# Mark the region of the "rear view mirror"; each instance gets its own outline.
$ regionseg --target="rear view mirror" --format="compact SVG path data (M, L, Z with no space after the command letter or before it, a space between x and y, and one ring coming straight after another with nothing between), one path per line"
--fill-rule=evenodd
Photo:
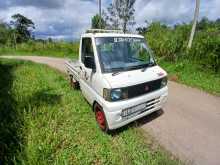
M86 68L89 68L95 70L96 69L95 66L95 62L94 57L90 56L85 56L84 63Z

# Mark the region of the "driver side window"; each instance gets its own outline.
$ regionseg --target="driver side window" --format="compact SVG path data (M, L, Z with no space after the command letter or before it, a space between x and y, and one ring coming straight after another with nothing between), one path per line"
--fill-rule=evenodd
M83 64L85 62L85 58L86 56L89 57L87 56L94 57L94 53L93 49L92 42L91 38L83 38L82 41L81 60Z

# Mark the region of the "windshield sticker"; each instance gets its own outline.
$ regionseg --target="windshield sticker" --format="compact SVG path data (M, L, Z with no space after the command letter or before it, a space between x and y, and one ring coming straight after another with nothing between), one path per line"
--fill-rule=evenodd
M118 38L114 38L114 41L115 43L120 42L141 42L141 39L135 38L121 37L122 38L116 37Z

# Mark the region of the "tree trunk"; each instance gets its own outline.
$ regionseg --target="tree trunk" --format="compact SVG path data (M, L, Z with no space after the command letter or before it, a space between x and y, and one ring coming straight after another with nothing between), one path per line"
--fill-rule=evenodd
M124 20L123 25L123 32L126 33L127 29L127 21Z
M196 27L199 15L200 1L201 0L196 0L196 6L194 15L193 24L191 32L190 37L187 48L190 49L191 49L193 40L194 38Z
M17 49L17 41L16 32L13 32L14 43L14 47L16 51Z

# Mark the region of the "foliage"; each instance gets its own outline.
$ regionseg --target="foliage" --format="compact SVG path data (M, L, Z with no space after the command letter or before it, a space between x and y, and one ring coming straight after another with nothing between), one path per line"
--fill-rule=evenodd
M207 33L199 32L196 37L193 44L193 49L190 50L189 53L188 57L189 56L193 55L193 57L192 58L197 61L202 67L214 70L216 72L218 72L220 69L220 31L218 31L214 29L209 29Z
M8 43L9 39L9 37L8 37L10 34L10 27L6 24L2 22L0 22L0 45L6 45Z
M137 29L136 27L136 31L140 34L143 35L147 32L147 27L139 27Z
M181 24L171 27L164 25L159 22L154 22L147 27L141 27L137 29L140 33L144 34L146 38L148 43L158 57L162 58L168 61L174 62L179 59L189 59L198 63L202 67L206 67L204 68L210 69L216 72L220 71L220 24L218 20L214 21L210 21L206 18L203 18L198 24L198 29L194 39L194 41L191 49L187 50L187 44L188 38L190 34L191 24Z
M172 160L170 156L162 150L148 137L144 139L142 134L134 124L120 130L113 135L108 135L101 132L97 125L91 108L84 99L80 91L73 91L70 87L62 74L49 68L44 65L39 65L28 62L0 60L0 71L1 75L0 82L1 91L0 92L0 104L1 102L0 113L1 122L0 129L0 158L1 164L28 164L35 165L40 164L44 165L51 164L57 165L68 164L133 164L147 164L158 165L156 164L170 165L181 164L176 160Z
M72 58L76 58L78 57L79 43L77 42L73 42L75 43L69 42L59 41L55 42L50 40L46 41L42 40L44 41L31 41L24 43L18 44L16 49L12 48L9 46L1 46L0 49L0 55L31 55L48 56L63 57Z
M101 16L97 14L97 16L96 14L93 18L92 16L92 29L105 29L106 24L103 18L101 17L99 17Z
M16 41L19 43L25 42L31 39L31 34L30 30L33 29L35 29L34 23L32 22L33 21L20 14L16 14L12 16L12 19L11 24L15 30L16 37Z
M4 22L0 22L0 49L2 49L2 47L6 47L15 48L16 50L17 43L23 43L33 39L31 35L31 30L35 28L34 25L34 23L29 19L20 14L16 14L12 16L12 18L13 20L8 24Z
M111 28L115 29L122 28L124 32L128 31L128 25L134 25L135 23L134 19L134 15L135 11L134 6L136 0L115 0L113 4L109 4L111 5L107 8L108 15L107 13L106 21L110 27Z
M188 30L187 26L181 27L176 27L176 29L171 28L158 22L154 22L147 28L147 32L145 33L148 43L158 57L163 57L167 60L174 61L179 57L185 48L186 46L186 36L188 36L183 33Z
M112 5L114 4L110 4L108 8L107 7L107 12L105 11L103 11L103 14L102 14L107 26L107 28L116 30L119 29L120 24L119 22L119 18L117 14L117 12L114 6Z
M194 61L185 59L186 60L177 60L175 63L171 62L162 60L164 59L159 59L158 61L159 65L163 67L169 74L169 78L170 80L185 84L189 86L198 88L208 92L215 95L220 96L220 74L214 72L205 68L206 67L201 67L201 65Z

